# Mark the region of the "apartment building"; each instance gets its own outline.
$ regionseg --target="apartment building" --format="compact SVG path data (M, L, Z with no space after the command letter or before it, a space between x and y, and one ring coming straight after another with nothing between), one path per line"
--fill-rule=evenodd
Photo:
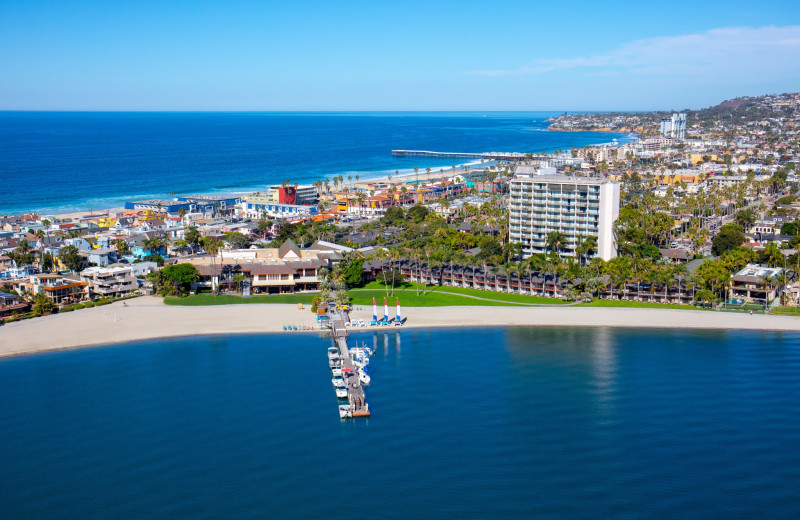
M509 240L522 244L523 258L547 251L547 237L551 231L564 233L565 240L560 253L565 256L575 256L579 237L596 237L598 247L593 256L608 260L618 255L613 232L613 223L619 215L620 184L606 179L562 176L541 176L530 178L515 178L510 183Z
M679 139L683 139L685 135L686 123L686 113L674 113L668 118L662 118L660 122L660 131L661 135Z
M134 293L139 288L137 280L130 267L92 267L85 269L80 273L82 280L88 283L88 287L90 298L95 296L104 297L118 297Z

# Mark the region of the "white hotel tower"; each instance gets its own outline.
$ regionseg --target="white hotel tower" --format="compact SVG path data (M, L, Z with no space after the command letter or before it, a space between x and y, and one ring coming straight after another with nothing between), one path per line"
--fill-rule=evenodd
M557 176L534 176L526 178L514 178L510 183L509 241L522 244L523 257L527 258L533 254L546 252L546 240L550 231L560 231L566 236L566 243L562 249L562 254L574 257L578 237L596 236L598 247L595 255L606 261L618 255L612 226L619 214L620 183L600 178Z

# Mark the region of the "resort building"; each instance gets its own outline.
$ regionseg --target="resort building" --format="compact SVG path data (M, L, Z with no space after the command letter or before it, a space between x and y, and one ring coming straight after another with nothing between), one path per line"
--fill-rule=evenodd
M226 251L221 252L221 260L216 256L189 257L180 259L180 263L191 263L197 268L200 278L196 285L197 289L213 290L216 286L225 291L241 292L245 295L253 294L276 294L318 290L319 286L318 273L321 268L330 268L343 258L342 253L326 249L300 249L292 240L288 240L279 248L249 249Z
M592 255L608 260L618 255L613 230L613 224L619 214L620 187L619 183L600 178L556 176L539 176L530 178L514 178L510 183L509 241L522 244L523 257L527 258L536 253L545 253L548 249L547 238L552 231L563 233L564 241L561 245L561 255L576 256L576 249L581 238L594 237L597 243L596 249Z
M196 196L178 197L171 199L157 199L134 201L126 202L124 207L128 210L145 211L152 211L160 213L177 213L182 209L187 213L197 213L195 212L227 215L234 210L241 199L237 196L218 196L194 195Z
M247 196L241 203L242 214L248 218L255 219L259 219L264 217L277 218L305 218L314 216L318 214L318 210L316 206L302 205L281 203L272 201L269 197Z
M774 301L782 289L784 284L781 279L783 268L762 267L758 265L749 264L731 278L730 297L733 303L742 303L749 302L764 305L769 305Z
M88 283L89 298L97 296L102 297L117 297L131 294L139 288L137 279L132 273L131 267L91 267L84 270L80 273L82 280Z
M266 196L269 201L284 204L309 205L313 205L317 204L319 197L317 188L312 185L305 185L299 186L289 185L285 186L279 185L273 185L268 188L266 192Z

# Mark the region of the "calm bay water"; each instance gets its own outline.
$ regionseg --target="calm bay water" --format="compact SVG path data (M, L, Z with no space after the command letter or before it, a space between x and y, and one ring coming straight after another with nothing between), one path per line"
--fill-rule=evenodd
M8 188L0 199L0 214L36 210L96 209L117 206L132 198L165 197L170 193L245 192L288 179L305 184L334 175L359 175L362 179L418 168L447 169L463 160L391 157L391 149L417 149L464 152L510 151L525 152L550 151L631 138L628 134L614 134L546 131L551 113L212 113L81 113L59 112L0 112L0 179Z
M0 360L0 510L3 518L630 518L800 518L800 334L500 327L487 329L394 331L380 334L358 333L352 337L378 348L370 366L373 382L367 393L374 417L360 421L339 421L325 355L330 339L309 335L249 335L161 340Z

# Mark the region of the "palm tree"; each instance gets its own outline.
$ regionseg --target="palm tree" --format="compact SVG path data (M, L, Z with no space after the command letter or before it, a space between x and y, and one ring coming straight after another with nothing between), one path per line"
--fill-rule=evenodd
M548 233L546 241L546 245L548 249L557 254L560 260L560 255L562 247L566 242L566 236L562 231L555 230Z
M242 273L236 273L233 279L236 285L237 289L237 291L242 292L242 285L245 280L245 275Z
M396 249L392 249L390 255L392 263L392 287L391 294L394 295L395 272L395 270L394 265L393 267L394 262L398 261L400 257L400 252Z

